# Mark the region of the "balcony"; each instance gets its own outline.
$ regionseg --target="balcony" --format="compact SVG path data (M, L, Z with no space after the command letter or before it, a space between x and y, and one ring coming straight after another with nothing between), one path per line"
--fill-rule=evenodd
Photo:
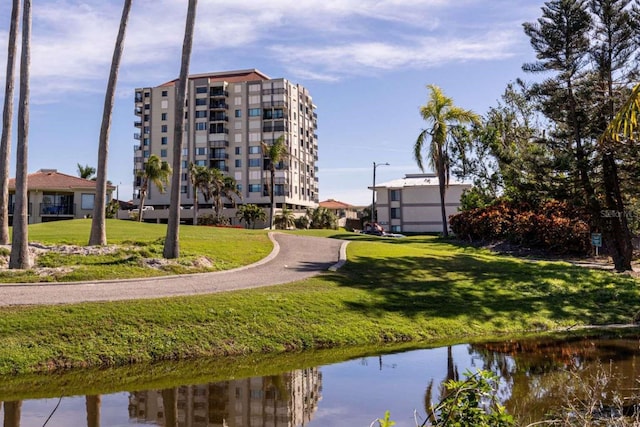
M134 145L133 148L134 152L137 151L141 150L142 149L140 145Z
M226 114L212 113L210 115L210 121L221 121L228 122L228 117Z
M136 103L141 102L143 102L143 96L141 92L136 92L135 95L135 101Z
M227 153L216 153L215 151L211 151L213 152L210 152L210 159L221 159L219 160L225 159L229 159L229 154Z
M229 141L221 140L213 140L215 141L211 141L209 145L212 148L224 148L229 147Z
M214 87L210 88L210 96L213 97L227 97L229 96L229 92L219 87Z
M40 203L40 216L75 216L75 204L71 205L62 204L58 204Z
M142 107L135 107L134 112L135 115L141 115L143 111Z
M288 130L286 125L273 125L269 123L264 123L263 128L263 132L283 132Z
M211 100L210 103L210 109L217 110L227 110L229 107L227 103L223 101L213 100Z
M212 134L227 134L229 133L229 129L223 126L219 125L211 124L210 126L209 133Z
M142 122L140 121L134 121L134 127L136 127L140 128L142 126Z
M133 136L134 139L139 140L141 139L141 135L138 133L134 133Z

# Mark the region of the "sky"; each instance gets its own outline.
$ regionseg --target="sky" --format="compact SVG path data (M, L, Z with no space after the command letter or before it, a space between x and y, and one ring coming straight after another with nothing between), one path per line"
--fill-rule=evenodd
M199 0L190 74L255 68L273 78L285 78L308 88L318 113L319 177L320 201L331 198L355 205L371 204L374 163L390 163L376 168L376 183L402 178L406 173L420 173L413 156L413 144L425 125L418 108L427 102L427 84L436 84L459 106L483 115L496 104L508 83L520 77L527 81L538 77L523 73L521 65L536 59L521 24L537 20L541 14L542 1L530 0ZM77 176L77 164L96 166L98 141L107 80L122 8L121 0L33 0L30 120L28 170L51 169ZM187 0L134 0L125 42L111 129L108 174L121 200L131 200L133 190L134 106L134 88L156 86L178 77L187 6ZM7 43L11 1L0 2L0 100L4 100ZM15 151L16 128L14 124L12 155ZM12 160L11 177L15 172L15 155Z

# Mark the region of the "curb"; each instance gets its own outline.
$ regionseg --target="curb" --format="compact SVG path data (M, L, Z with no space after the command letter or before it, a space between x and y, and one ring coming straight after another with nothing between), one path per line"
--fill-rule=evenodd
M346 251L347 247L350 242L348 241L344 241L346 242L343 242L340 248L339 255L339 261L328 269L330 271L335 272L345 264L347 260L347 256Z

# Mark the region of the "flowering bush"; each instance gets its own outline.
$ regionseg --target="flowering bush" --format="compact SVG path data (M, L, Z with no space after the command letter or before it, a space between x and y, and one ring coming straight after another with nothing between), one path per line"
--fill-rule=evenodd
M501 201L493 205L461 212L450 217L450 227L458 236L475 241L490 241L505 240L511 243L541 248L557 253L588 253L590 249L589 234L589 217L584 211L565 202L554 200L549 200L535 206L524 203L517 203L506 201Z

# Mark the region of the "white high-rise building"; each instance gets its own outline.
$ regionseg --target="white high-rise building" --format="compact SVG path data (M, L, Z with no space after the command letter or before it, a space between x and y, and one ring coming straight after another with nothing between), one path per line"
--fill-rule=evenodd
M274 190L276 207L286 206L292 210L318 206L318 183L316 162L318 158L317 117L312 99L307 89L283 78L272 79L255 69L193 75L189 77L186 100L187 108L181 165L181 206L193 205L193 190L189 181L188 164L193 163L219 169L236 180L243 204L250 203L265 207L269 205L268 186L270 182L270 173L261 149L261 141L270 144L283 135L289 152L288 158L277 165ZM141 170L146 159L153 153L173 166L173 130L177 79L156 87L138 88L135 92L135 113L138 118L134 124L139 130L133 137L140 142L134 148L134 176ZM170 192L161 193L151 184L144 204L160 208L169 206ZM134 197L139 197L141 181L137 176L134 180ZM200 194L199 203L205 203Z

